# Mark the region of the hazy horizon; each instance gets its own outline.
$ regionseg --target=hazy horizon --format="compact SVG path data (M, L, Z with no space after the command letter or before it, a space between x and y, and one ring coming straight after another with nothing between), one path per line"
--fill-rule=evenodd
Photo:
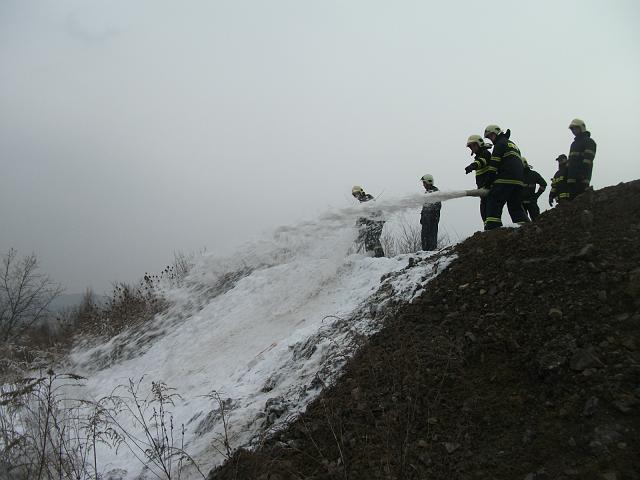
M91 287L101 294L115 281L134 281L147 272L159 272L179 252L208 251L227 252L277 226L312 218L329 207L351 206L350 189L354 183L391 198L421 191L418 178L430 172L441 190L473 189L474 177L463 172L470 159L465 139L493 122L507 129L531 164L548 180L554 174L556 155L568 152L572 137L567 127L573 117L583 118L598 145L592 184L596 188L640 178L633 143L640 124L636 111L640 108L640 4L634 1L498 2L489 10L474 2L368 1L197 1L186 3L160 1L4 0L0 5L0 220L0 253L14 247L22 254L37 253L44 271L75 293ZM441 227L462 238L481 228L476 199L459 199L443 205ZM546 193L539 204L548 209Z

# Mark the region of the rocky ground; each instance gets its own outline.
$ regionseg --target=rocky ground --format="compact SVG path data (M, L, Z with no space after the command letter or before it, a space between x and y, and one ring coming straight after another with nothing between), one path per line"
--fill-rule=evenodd
M519 228L477 234L456 247L458 257L413 304L407 305L351 360L338 384L325 390L305 414L254 452L240 450L222 467L210 474L210 479L512 479L533 480L580 479L623 480L640 478L640 180L583 194L578 200L543 214L536 223Z

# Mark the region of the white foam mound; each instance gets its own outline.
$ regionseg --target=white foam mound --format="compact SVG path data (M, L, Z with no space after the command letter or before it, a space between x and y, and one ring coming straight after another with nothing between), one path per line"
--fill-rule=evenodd
M419 195L395 202L389 201L330 212L316 221L277 230L273 237L245 246L238 255L222 258L211 255L201 256L181 287L164 291L171 307L137 334L126 332L102 345L77 349L71 354L72 370L88 378L81 394L94 400L108 395L117 387L144 376L140 391L148 391L151 381L163 381L181 395L170 409L177 432L185 424L184 447L205 473L225 459L218 451L224 430L218 403L205 395L217 391L226 406L227 434L231 448L252 445L269 430L280 428L291 416L303 410L317 394L323 384L331 382L342 367L355 341L363 335L370 335L380 328L385 305L393 301L409 301L452 257L422 253L389 258L375 258L351 253L357 233L353 226L357 217L374 208L387 214L421 206L426 196ZM144 469L132 451L121 446L118 450L100 446L98 450L98 463L116 478L154 478L152 471ZM119 420L132 435L143 438L139 425L124 414ZM196 470L186 470L181 478L200 478ZM410 257L423 259L417 266L407 268ZM381 289L381 277L386 275L388 287ZM445 200L446 193L434 201ZM454 191L454 197L464 195Z

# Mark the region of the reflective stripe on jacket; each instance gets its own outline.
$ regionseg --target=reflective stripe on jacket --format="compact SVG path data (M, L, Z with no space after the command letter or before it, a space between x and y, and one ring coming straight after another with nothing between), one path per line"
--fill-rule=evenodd
M495 176L494 184L511 184L521 186L523 185L523 165L519 149L514 143L509 140L510 132L508 129L507 131L498 135L492 153L489 164L489 172Z

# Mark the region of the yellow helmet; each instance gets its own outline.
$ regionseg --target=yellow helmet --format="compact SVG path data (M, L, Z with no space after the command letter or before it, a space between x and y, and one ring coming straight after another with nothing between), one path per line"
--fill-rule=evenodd
M427 184L432 185L434 184L434 180L433 176L429 174L426 174L421 177L421 181L427 183Z
M468 137L468 139L466 145L468 147L474 144L478 145L478 147L482 147L486 144L485 143L483 139L480 135L472 135Z
M502 130L498 125L492 124L486 127L484 131L484 137L488 139L488 134L494 133L494 134L498 135L504 132Z
M580 131L581 132L585 132L586 130L586 126L584 121L580 119L576 118L574 118L571 122L568 128L570 129L575 128L577 127Z

